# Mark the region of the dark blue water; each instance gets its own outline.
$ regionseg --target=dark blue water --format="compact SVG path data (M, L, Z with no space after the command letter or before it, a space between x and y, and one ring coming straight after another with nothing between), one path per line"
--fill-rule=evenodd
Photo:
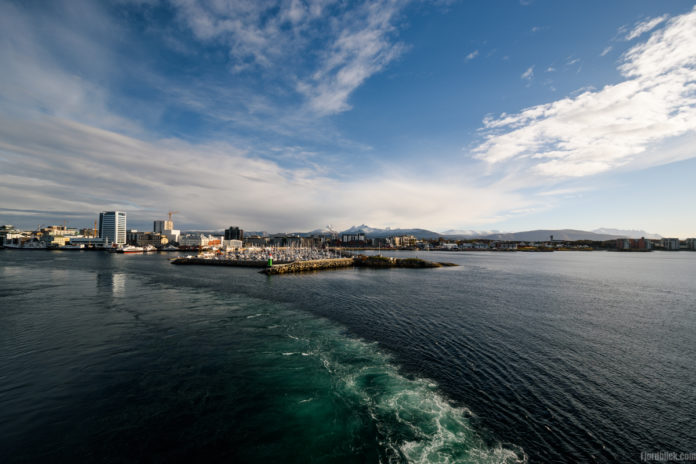
M308 274L266 277L250 269L169 265L166 256L130 256L85 252L0 251L0 462L175 462L504 462L639 461L641 451L696 452L696 364L696 253L429 253L428 258L459 262L461 267L424 270L342 270Z

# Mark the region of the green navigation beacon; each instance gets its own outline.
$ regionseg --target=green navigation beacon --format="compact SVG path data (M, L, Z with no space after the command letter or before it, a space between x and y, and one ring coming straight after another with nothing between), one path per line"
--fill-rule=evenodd
M268 258L268 266L269 268L272 267L273 263L273 260L272 255L273 254L269 253Z

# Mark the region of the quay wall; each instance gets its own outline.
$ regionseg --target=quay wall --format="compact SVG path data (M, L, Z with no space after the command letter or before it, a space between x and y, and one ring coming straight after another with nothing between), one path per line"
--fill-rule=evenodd
M350 267L354 265L354 258L335 258L333 259L323 259L317 260L299 261L286 264L274 264L271 268L267 268L261 272L263 272L269 275L321 270Z

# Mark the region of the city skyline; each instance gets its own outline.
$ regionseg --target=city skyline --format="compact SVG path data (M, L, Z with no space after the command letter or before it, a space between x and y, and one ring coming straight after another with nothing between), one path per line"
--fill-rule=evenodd
M165 209L178 209L178 228L213 230L236 224L246 230L301 231L333 225L338 231L363 223L374 227L518 231L540 229L641 229L666 236L696 236L696 217L685 213L696 196L691 180L696 169L696 8L683 2L616 2L606 5L513 1L491 5L459 2L356 2L349 5L330 2L191 2L130 1L101 4L80 1L4 2L0 7L0 123L0 222L26 227L47 222L89 226L100 210L128 211L129 224L147 224L166 217Z

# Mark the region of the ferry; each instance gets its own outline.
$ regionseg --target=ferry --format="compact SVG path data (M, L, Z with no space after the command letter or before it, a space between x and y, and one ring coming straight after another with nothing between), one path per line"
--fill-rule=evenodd
M144 248L130 245L126 245L124 246L114 246L108 249L109 253L122 253L127 254L144 253Z
M129 254L142 253L146 250L142 247L135 246L129 245L127 245L117 250L119 251L116 252L120 253Z

